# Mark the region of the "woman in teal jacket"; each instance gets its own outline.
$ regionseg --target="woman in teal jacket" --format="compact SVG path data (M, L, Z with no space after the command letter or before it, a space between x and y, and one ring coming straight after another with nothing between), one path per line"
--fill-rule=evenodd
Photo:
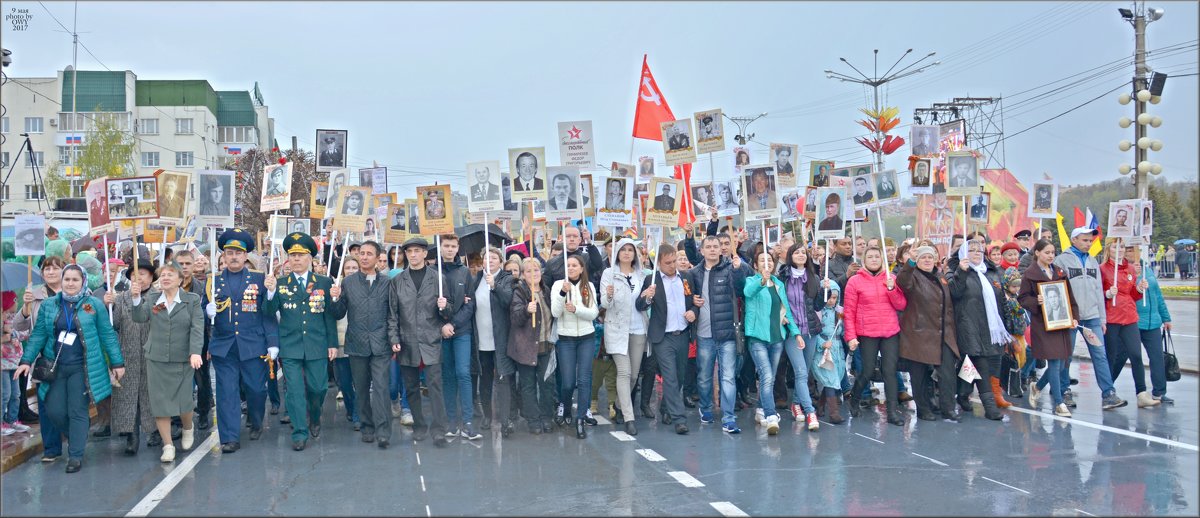
M1144 261L1140 264L1142 275L1148 282L1148 287L1141 300L1136 305L1139 317L1138 324L1141 341L1149 359L1152 398L1164 404L1173 404L1174 400L1165 396L1167 387L1164 354L1163 329L1171 331L1171 317L1155 274ZM1114 358L1114 378L1126 362L1123 357L1118 365Z
M797 347L802 349L806 346L794 321L786 296L784 285L773 273L775 269L774 261L769 253L760 253L756 260L756 275L746 280L744 285L745 305L745 332L748 342L750 354L755 364L759 382L759 401L763 415L762 424L766 424L768 435L778 434L780 419L776 411L773 394L774 377L786 339L790 336L795 337Z
M39 398L46 404L45 413L59 430L68 430L68 460L66 471L71 474L80 470L89 431L88 403L98 403L111 395L110 368L118 382L124 375L124 363L117 336L112 327L104 304L87 290L87 274L78 265L69 265L62 272L61 292L44 300L14 378L31 371L31 365L40 354L54 365L57 374L54 380L39 386Z

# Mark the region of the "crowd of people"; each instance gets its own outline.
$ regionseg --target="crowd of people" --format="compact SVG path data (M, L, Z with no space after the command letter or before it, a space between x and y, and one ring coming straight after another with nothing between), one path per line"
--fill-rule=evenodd
M655 418L678 434L691 433L689 415L733 435L750 424L776 436L786 418L811 432L875 411L901 427L908 419L954 422L973 417L976 403L987 420L1001 420L1012 398L1028 398L1029 406L1069 418L1075 403L1069 367L1077 338L1085 341L1104 410L1125 406L1113 383L1129 363L1139 409L1168 404L1162 332L1172 324L1150 260L1111 239L1097 258L1087 254L1097 232L1074 228L1066 251L1024 230L999 247L979 232L955 237L946 254L928 240L838 239L825 247L784 236L776 243L748 241L744 229L720 228L714 218L674 245L590 235L585 226L565 226L559 241L545 251L529 241L508 253L494 247L463 255L458 236L416 237L389 249L374 241L353 243L326 265L312 236L298 232L287 235L279 263L267 266L250 233L232 228L219 235L216 270L202 252L180 249L156 263L129 245L104 265L94 249L76 252L52 240L38 263L43 284L4 294L4 434L29 433L22 421L39 420L46 463L59 459L67 442L67 472L80 471L89 435L124 437L126 454L136 455L144 439L168 463L195 445L195 430L216 426L223 454L260 438L268 414L291 426L291 447L299 452L342 416L364 441L386 449L401 427L410 427L415 441L478 440L495 427L508 440L520 429L536 435L565 430L583 440L602 414L630 436ZM38 415L20 394L36 383ZM102 428L92 430L88 408L101 407ZM331 385L342 405L325 405ZM1146 382L1141 349L1149 358L1150 384ZM1063 291L1041 288L1064 280Z

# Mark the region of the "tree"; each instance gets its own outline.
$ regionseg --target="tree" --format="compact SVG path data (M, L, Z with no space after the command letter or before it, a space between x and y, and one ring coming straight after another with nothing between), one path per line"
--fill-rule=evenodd
M233 169L236 173L235 224L255 235L259 231L267 231L272 212L263 212L259 210L261 198L264 166L278 164L281 157L285 158L293 163L293 171L291 191L293 201L302 201L307 208L310 197L311 184L315 181L327 181L329 173L315 173L315 154L301 149L283 154L276 150L265 151L260 149L252 149L240 155L234 162Z
M94 118L93 130L87 133L87 143L80 148L79 154L75 157L73 170L67 170L68 166L57 160L46 173L44 182L48 196L53 199L72 196L71 181L76 180L86 181L102 177L117 178L133 176L137 171L137 166L134 160L136 141L131 133L122 130L117 127L114 120L104 117Z

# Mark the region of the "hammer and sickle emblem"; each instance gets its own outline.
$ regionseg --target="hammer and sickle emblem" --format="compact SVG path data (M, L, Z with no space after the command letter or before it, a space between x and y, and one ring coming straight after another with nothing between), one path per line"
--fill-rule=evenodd
M647 76L643 76L642 82L643 90L640 94L641 98L645 101L654 103L657 105L661 106L661 97L651 84L651 78Z

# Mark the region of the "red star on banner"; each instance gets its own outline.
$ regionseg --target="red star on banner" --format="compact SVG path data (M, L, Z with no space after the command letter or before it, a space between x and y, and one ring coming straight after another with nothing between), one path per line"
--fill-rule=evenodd
M578 140L581 136L581 131L574 124L568 132L568 137L573 140Z

